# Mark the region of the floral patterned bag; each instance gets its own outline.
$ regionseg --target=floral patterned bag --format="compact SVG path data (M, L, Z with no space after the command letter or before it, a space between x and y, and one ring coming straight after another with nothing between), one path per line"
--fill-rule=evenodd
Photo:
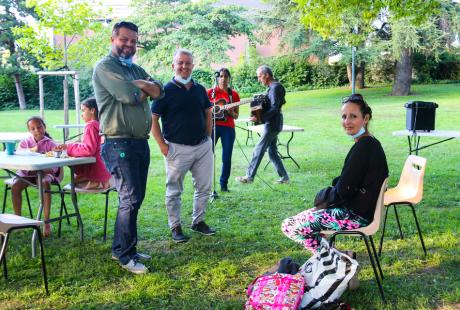
M297 310L301 301L304 291L305 282L303 276L299 274L294 275L279 273L275 273L273 274L264 275L255 279L249 287L247 291L248 298L244 308L247 310L292 310Z

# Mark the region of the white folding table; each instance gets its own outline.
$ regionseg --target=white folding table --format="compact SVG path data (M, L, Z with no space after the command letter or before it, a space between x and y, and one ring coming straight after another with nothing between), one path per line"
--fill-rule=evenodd
M237 118L235 121L235 127L236 127L243 130L247 132L245 144L248 145L248 141L251 139L254 145L253 135L252 137L252 131L248 129L248 126L254 123L249 119L251 118ZM246 126L244 127L237 124L240 123L245 123Z
M414 154L418 155L418 151L428 147L460 137L460 131L446 131L442 130L422 131L419 130L415 131L406 130L397 131L393 132L393 136L407 136L409 147L409 154L416 153ZM432 143L426 145L420 146L420 137L427 137L440 138L443 140Z
M70 168L71 176L71 191L72 203L74 207L75 213L69 214L56 218L50 219L48 222L58 221L70 217L76 217L79 224L80 234L80 239L83 240L83 225L78 207L74 184L74 177L73 166L77 165L93 163L97 160L93 157L63 158L58 158L42 156L18 155L7 155L3 152L0 152L0 169L5 170L8 174L16 175L13 170L18 170L37 171L37 186L39 198L39 209L37 213L37 220L40 220L43 208L43 200L44 190L42 184L43 174L43 170L67 166ZM35 246L36 232L34 232L32 239L32 256L35 256Z
M290 137L286 144L281 143L279 139L279 137L277 143L278 147L280 145L285 147L286 149L286 155L283 154L279 152L279 148L278 151L279 155L281 159L291 159L298 168L300 168L299 164L297 163L290 153L290 149L289 148L290 144L293 139L295 131L296 132L303 132L304 130L305 129L299 127L287 125L283 125L282 131L280 132L287 132L291 133ZM250 130L259 134L259 135L263 133L265 125L261 123L261 125L248 126L248 130Z
M78 134L75 135L68 138L66 138L66 131L73 128L79 129L85 128L85 124L66 124L64 125L55 125L54 128L58 129L62 129L63 133L63 143L65 143L65 142L73 139L81 135L83 134L79 131Z

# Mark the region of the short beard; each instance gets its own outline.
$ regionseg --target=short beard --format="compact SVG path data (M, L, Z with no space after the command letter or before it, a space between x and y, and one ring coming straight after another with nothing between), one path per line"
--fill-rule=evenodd
M135 53L136 52L134 52L127 54L123 53L123 48L117 47L116 48L117 54L118 54L120 58L121 57L125 59L128 59L132 57Z

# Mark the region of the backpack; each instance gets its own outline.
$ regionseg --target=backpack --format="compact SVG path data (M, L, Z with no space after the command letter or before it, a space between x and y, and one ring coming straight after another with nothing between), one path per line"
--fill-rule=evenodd
M303 276L299 274L294 275L279 273L272 274L264 275L255 279L248 288L247 292L248 298L244 308L247 310L289 310L287 309L297 310L300 304L304 291L305 282Z

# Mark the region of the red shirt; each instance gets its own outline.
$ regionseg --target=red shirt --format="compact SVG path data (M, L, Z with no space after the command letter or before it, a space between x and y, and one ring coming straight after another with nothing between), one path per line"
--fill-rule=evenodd
M215 98L213 99L211 98L212 92L212 88L207 91L209 99L210 99L211 103L220 99L225 99L226 103L226 104L230 104L229 95L228 97L228 92L223 90L216 86L215 91ZM233 128L235 128L235 125L234 118L229 115L227 115L227 120L225 121L216 121L216 126L225 126ZM239 94L236 91L232 90L232 102L239 102L240 100Z

